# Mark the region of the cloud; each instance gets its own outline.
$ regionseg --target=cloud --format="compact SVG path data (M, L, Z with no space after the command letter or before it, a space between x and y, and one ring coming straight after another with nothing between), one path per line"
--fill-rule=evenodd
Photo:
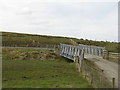
M96 40L107 40L112 41L116 40L117 41L117 3L113 2L104 2L100 3L94 2L85 3L77 2L65 2L63 3L62 1L59 3L53 0L55 2L43 2L36 0L25 0L27 1L21 0L22 1L11 0L7 2L4 2L7 0L5 0L0 7L0 18L2 22L0 24L1 24L1 28L5 30L6 31L11 31L28 33L45 34L50 35L54 35L65 36L81 38L81 37Z

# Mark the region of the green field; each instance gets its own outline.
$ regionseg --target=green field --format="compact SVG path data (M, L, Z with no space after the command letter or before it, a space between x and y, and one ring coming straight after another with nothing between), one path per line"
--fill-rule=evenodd
M3 79L2 77L3 81L2 82L3 88L89 88L91 87L89 83L84 79L76 69L75 64L76 63L71 62L67 59L64 58L60 56L58 56L58 54L51 50L45 50L27 49L17 49L3 48L3 74L2 72ZM41 53L42 54L38 54L42 57L42 59L39 57L37 53ZM46 58L48 57L52 57L50 59ZM32 55L34 51L34 55L32 57ZM20 53L23 53L21 56ZM20 57L18 55L19 53Z

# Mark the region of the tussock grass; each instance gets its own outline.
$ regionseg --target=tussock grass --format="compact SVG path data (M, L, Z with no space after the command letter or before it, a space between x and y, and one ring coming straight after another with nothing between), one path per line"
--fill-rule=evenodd
M18 48L4 48L2 49L3 53L2 51L3 55L3 60L53 60L61 58L59 55L59 54L54 53L54 51L52 50L46 50L32 49Z
M89 88L91 87L89 83L84 79L76 69L76 68L74 63L67 60L67 59L60 56L57 56L57 54L50 50L45 50L27 49L13 49L3 48L3 70L2 77L3 75L2 82L3 88ZM16 57L18 53L19 55L21 54L23 55L27 54L25 53L30 54L30 56L29 58L25 56L27 58L24 60L20 58L13 58L11 57ZM51 61L49 58L45 58L44 54L48 55L52 55L56 57L55 59L53 56ZM40 57L42 55L43 58L42 59L38 59L37 54L39 53ZM31 53L34 54L34 58L32 55L31 57ZM42 53L40 56L41 51ZM31 60L29 59L32 58Z

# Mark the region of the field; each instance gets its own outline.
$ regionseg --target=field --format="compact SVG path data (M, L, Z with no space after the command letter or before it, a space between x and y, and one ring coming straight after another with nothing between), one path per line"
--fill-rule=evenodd
M3 74L2 72L3 79L2 84L3 82L3 88L89 88L91 87L89 83L84 79L76 69L75 64L60 56L58 56L58 54L51 50L45 50L27 49L17 49L3 48ZM18 54L23 53L19 58ZM33 53L33 51L35 56L33 57L31 53ZM41 53L39 58L37 53ZM49 60L48 57L51 57ZM14 58L9 58L12 57ZM29 56L30 54L30 58Z

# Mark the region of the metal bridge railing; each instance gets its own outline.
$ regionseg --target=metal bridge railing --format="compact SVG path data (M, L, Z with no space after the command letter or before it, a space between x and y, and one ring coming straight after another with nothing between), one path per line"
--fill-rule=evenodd
M59 45L60 51L60 55L65 57L69 59L74 61L75 63L75 57L77 57L81 59L82 59L83 55L83 49L82 49L78 46L69 45L65 44L61 44Z

